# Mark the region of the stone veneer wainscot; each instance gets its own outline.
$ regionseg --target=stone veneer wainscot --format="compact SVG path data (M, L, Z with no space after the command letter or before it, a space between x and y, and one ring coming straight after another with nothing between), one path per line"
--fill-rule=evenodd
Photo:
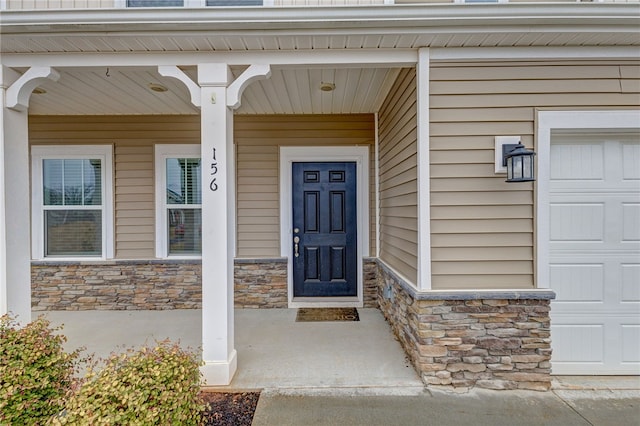
M452 388L464 388L477 387L500 390L505 389L524 389L545 391L551 388L551 359L549 303L556 295L551 291L444 291L418 292L379 260L378 273L378 296L381 309L423 380L429 386Z
M199 260L173 260L133 260L86 262L32 262L31 271L32 293L32 309L36 311L57 310L142 310L201 309L201 264ZM234 267L235 308L287 308L287 258L267 259L236 259ZM363 260L364 307L377 307L377 264L375 259L367 258Z

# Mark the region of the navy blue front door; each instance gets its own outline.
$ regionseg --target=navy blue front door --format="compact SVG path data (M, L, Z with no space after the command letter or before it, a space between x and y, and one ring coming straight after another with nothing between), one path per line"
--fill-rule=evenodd
M292 235L293 259L293 285L294 297L324 297L357 296L357 255L356 164L351 162L315 162L313 163L293 163L292 177L293 207L293 231Z

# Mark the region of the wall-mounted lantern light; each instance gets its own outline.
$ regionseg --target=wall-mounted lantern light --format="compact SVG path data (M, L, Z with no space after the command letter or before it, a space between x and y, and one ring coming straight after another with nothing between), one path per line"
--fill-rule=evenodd
M518 135L511 135L507 136L495 136L495 174L506 174L507 178L506 182L526 182L535 180L534 158L535 154L533 151L527 150L521 142L522 138Z
M503 144L502 148L503 166L506 166L507 170L507 177L506 182L524 182L535 181L535 173L534 162L535 152L532 151L525 148L526 147L519 142L516 144Z

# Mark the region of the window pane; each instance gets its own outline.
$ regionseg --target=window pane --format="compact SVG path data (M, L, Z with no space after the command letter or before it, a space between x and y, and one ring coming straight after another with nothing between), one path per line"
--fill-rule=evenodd
M167 193L167 204L201 204L201 167L199 159L183 158L171 158L166 160L166 169L167 179L166 183Z
M63 205L63 171L63 160L58 160L50 159L48 160L43 160L43 198L44 205Z
M179 6L179 7L183 6L184 2L183 0L127 0L127 7L168 7Z
M101 205L101 160L77 159L44 159L43 164L43 181L44 205Z
M102 254L102 238L101 233L102 227L100 210L50 210L45 212L45 254L48 256L84 256L82 255L94 256Z
M191 254L201 254L201 209L168 209L168 227L169 255Z
M263 0L206 0L206 6L263 6Z

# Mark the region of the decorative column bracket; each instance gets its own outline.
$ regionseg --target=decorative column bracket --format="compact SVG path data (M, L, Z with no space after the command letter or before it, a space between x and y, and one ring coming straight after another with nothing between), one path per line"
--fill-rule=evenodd
M48 79L54 81L58 81L60 77L59 73L51 67L31 67L10 86L6 92L6 107L12 109L19 111L25 111L28 109L30 96L34 89Z
M242 94L246 87L253 82L256 81L269 78L271 74L271 69L269 64L252 64L236 79L228 86L227 93L227 106L234 110L240 107Z
M190 94L191 98L191 103L197 107L201 107L201 93L199 85L193 81L190 77L176 66L164 66L160 65L158 68L158 73L165 77L169 77L174 78L182 82L187 88Z

